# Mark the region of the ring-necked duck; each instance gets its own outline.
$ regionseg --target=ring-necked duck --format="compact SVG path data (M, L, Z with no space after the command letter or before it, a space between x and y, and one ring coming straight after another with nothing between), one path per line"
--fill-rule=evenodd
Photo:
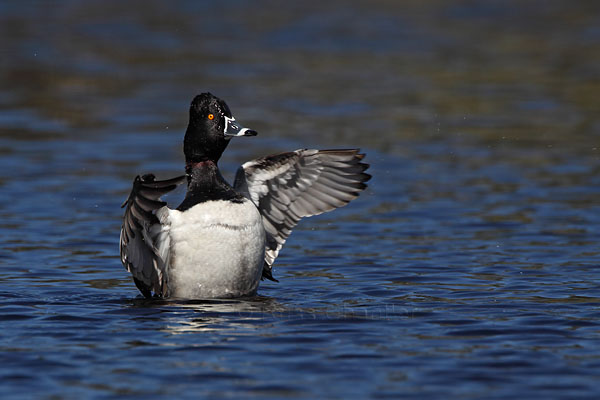
M120 252L123 265L133 276L135 284L145 297L155 296L189 298L237 297L256 294L260 279L275 280L272 275L272 265L291 231L301 218L326 212L345 205L365 189L370 176L364 172L368 167L358 149L332 150L303 149L269 156L246 162L238 169L233 186L229 185L219 172L217 162L232 138L238 136L255 136L257 132L242 126L234 118L225 102L207 92L195 97L191 103L189 124L183 140L187 174L160 182L151 174L136 177L129 197L123 205L126 209L120 236ZM184 201L175 209L169 209L160 197L187 180L187 191Z

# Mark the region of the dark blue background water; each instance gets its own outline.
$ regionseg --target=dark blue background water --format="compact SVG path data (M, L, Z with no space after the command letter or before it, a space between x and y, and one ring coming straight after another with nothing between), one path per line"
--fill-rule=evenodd
M513 1L449 2L432 0L420 2L356 1L352 2L130 1L3 2L0 6L0 390L1 398L126 398L130 397L209 398L535 398L594 399L600 395L600 199L600 9L598 1ZM368 190L347 208L301 222L275 264L280 283L264 282L256 298L224 301L150 301L140 298L117 254L122 203L136 174L150 171L165 178L182 172L181 144L191 97L207 89L227 100L238 120L259 131L259 137L233 142L220 165L229 178L242 161L270 153L305 147L362 147L374 174ZM169 196L175 203L182 192Z

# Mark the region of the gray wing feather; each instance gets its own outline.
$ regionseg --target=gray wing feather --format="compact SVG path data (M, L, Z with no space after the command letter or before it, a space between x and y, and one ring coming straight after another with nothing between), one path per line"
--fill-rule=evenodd
M167 180L156 181L154 175L149 174L142 177L137 176L134 181L132 190L127 200L123 203L122 207L126 207L120 237L120 252L121 260L125 268L132 274L135 284L145 297L151 297L153 290L155 294L165 296L167 291L165 268L168 264L170 243L168 231L168 209L165 202L160 200L161 196L172 190L185 181L186 175Z
M360 192L366 188L365 182L372 176L364 172L369 165L361 162L365 154L360 154L358 149L338 150L325 150L301 149L293 152L277 154L247 162L238 169L234 183L235 189L253 201L261 213L267 236L263 278L273 279L271 273L272 265L293 228L301 218L323 213L345 205L358 196Z

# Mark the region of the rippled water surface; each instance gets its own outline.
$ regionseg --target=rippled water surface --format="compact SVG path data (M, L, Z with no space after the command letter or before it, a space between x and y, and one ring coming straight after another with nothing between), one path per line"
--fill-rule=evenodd
M0 397L5 398L344 398L489 398L597 399L600 379L600 3L593 1L468 1L232 2L188 1L5 2L0 5L0 300ZM182 172L181 146L189 102L196 93L208 90L227 100L238 120L258 131L260 136L233 141L220 165L229 179L241 162L265 154L305 147L362 147L374 175L368 190L348 207L301 222L275 264L279 283L265 282L254 299L200 301L141 299L117 255L122 203L136 173L152 172L162 179ZM175 204L183 193L168 195Z

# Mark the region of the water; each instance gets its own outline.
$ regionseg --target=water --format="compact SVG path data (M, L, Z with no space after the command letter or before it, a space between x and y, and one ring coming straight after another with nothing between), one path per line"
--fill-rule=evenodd
M0 5L0 239L0 397L5 398L122 398L145 397L198 398L488 398L596 399L600 394L600 290L599 283L600 201L600 100L600 9L597 2L529 1L444 2L434 0L409 4L381 1L280 3L267 1L179 2L8 2ZM305 147L362 147L374 174L368 190L347 208L301 222L284 248L273 271L281 283L264 282L256 298L221 301L142 300L117 256L122 203L136 174L151 171L159 177L174 176L182 171L181 143L190 99L206 89L226 99L240 122L259 131L257 138L240 138L231 145L220 165L229 179L240 162L269 153ZM176 204L182 192L168 196Z

